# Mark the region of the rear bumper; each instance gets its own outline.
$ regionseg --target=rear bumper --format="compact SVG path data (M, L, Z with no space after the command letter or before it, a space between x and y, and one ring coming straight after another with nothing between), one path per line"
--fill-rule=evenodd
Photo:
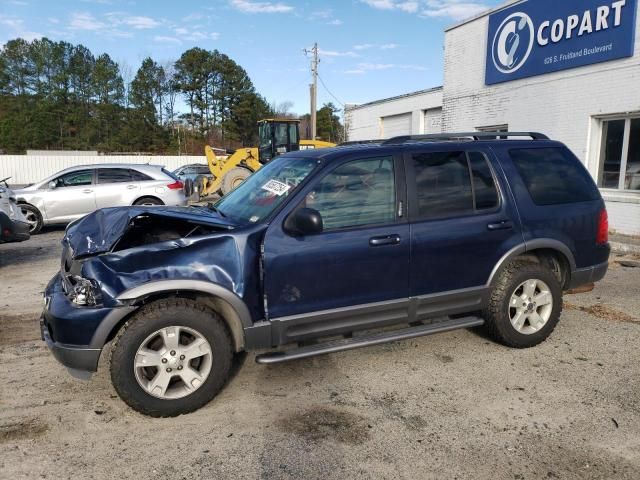
M0 242L19 242L28 240L30 238L29 229L29 224L24 222L11 220L7 215L0 211Z
M604 278L608 270L608 261L601 264L586 268L576 270L572 272L569 289L573 289L599 281Z

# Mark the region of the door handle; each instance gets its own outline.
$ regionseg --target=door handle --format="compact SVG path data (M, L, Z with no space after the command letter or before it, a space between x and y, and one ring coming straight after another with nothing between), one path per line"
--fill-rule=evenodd
M371 238L369 241L370 246L375 247L381 246L398 245L401 241L401 237L396 234L395 235L391 235Z
M127 189L134 189L139 188L135 185L129 185L128 184Z
M91 189L85 189L81 192L86 193L91 193L94 191Z
M488 224L487 226L488 230L492 231L513 229L514 226L512 221L507 220L503 220L503 221Z

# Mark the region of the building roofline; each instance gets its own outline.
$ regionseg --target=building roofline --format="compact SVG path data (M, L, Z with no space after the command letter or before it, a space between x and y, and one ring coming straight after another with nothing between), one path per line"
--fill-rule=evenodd
M432 93L443 90L443 86L439 86L428 89L421 90L400 95L377 100L361 104L355 104L354 106L350 106L347 104L346 110L350 111L375 105L379 104L393 101L401 99L425 94Z
M512 6L519 3L523 3L529 0L510 0L500 6L489 9L482 12L471 17L454 24L444 29L444 31L447 32L486 16L488 16L496 12L503 10Z

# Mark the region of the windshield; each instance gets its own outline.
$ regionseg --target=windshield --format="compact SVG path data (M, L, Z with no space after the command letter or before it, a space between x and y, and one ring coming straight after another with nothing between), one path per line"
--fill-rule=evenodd
M287 157L281 157L268 164L249 177L238 187L216 203L215 207L222 215L245 222L256 223L265 218L275 210L286 198L294 193L299 186L314 168L317 163L315 159L306 159Z
M271 124L267 122L259 124L259 148L266 148L271 146L271 140L272 142L271 133Z

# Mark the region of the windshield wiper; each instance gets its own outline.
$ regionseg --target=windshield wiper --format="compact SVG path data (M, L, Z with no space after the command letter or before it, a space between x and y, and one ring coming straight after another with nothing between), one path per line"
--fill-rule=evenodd
M209 209L215 212L221 216L222 218L226 218L228 216L222 212L222 211L215 207L213 203L209 203L208 206Z

